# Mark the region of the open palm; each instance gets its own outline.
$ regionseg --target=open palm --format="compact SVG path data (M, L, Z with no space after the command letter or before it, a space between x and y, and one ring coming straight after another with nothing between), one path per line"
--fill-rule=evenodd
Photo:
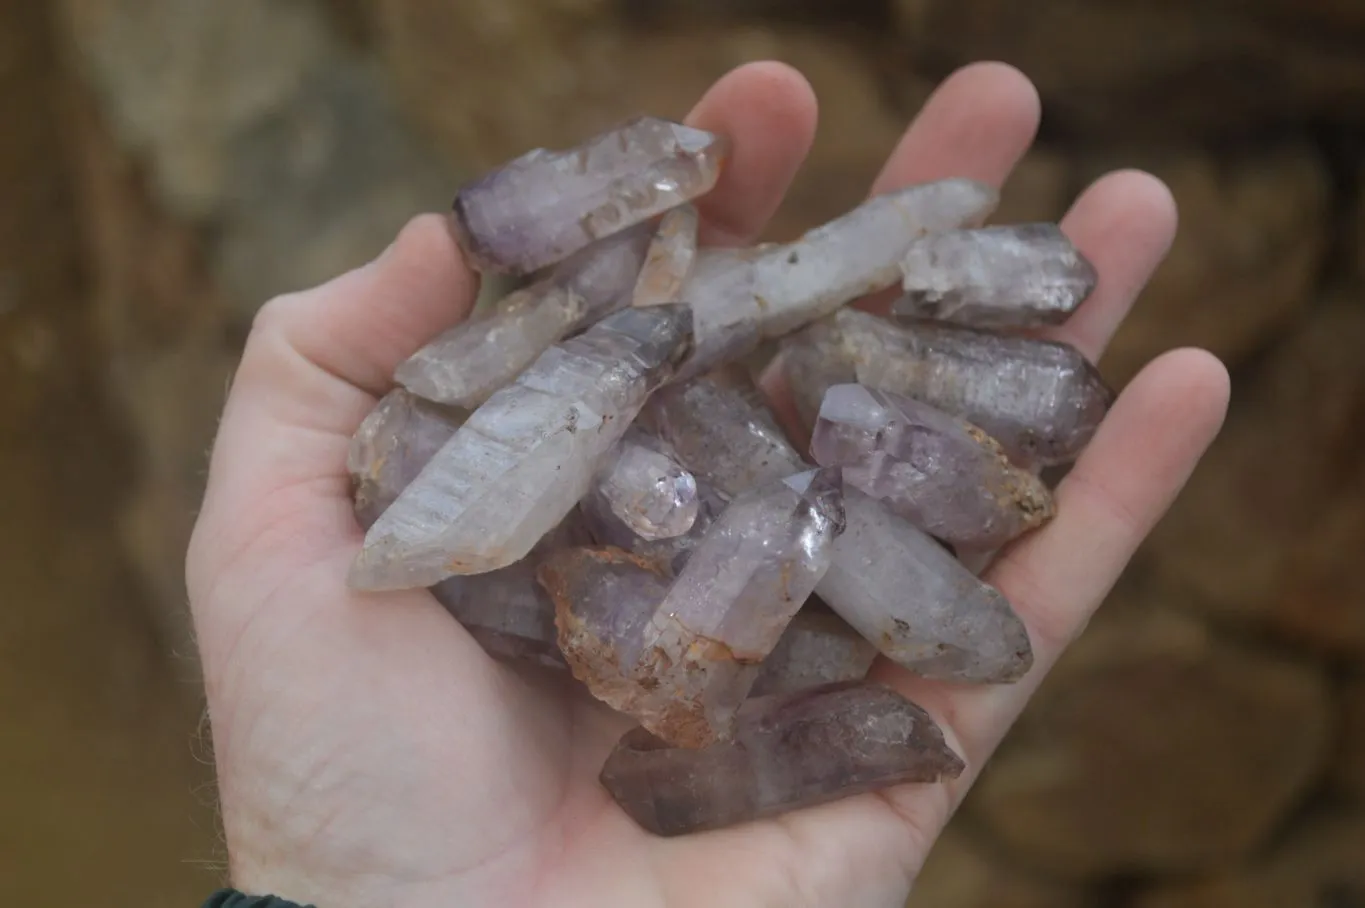
M351 512L345 457L350 435L390 383L393 367L434 335L468 313L477 285L440 215L416 218L379 259L318 288L276 299L261 309L236 375L212 458L208 491L188 556L189 588L204 669L233 883L243 890L334 908L391 906L899 906L942 825L1061 649L1077 634L1178 490L1222 422L1228 391L1224 367L1200 350L1173 351L1156 360L1126 388L1085 454L1059 488L1056 521L1004 551L986 576L1008 596L1029 628L1037 656L1033 672L1016 686L972 687L923 682L885 664L873 671L931 712L970 768L951 785L901 787L726 830L664 841L640 831L596 783L602 761L628 723L594 702L569 681L519 672L493 661L425 591L367 595L347 589L344 578L363 536ZM732 71L702 98L688 122L732 137L734 154L719 186L702 202L704 243L749 243L775 210L810 146L816 103L803 77L783 65L762 62ZM1033 139L1039 116L1037 95L1025 77L1003 65L981 63L946 80L905 134L871 191L957 175L1000 185ZM1056 336L1096 359L1171 243L1175 209L1166 187L1146 174L1119 171L1096 182L1077 201L1062 227L1099 270L1098 289Z

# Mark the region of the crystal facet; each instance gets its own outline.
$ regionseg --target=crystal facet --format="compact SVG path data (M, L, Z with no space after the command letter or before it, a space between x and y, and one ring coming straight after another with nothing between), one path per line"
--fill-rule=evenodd
M550 346L594 320L628 303L649 242L649 225L640 225L589 246L556 267L548 277L503 298L486 313L452 327L418 350L395 371L395 380L425 399L473 409L512 380Z
M954 231L930 235L913 243L902 262L904 295L893 304L892 315L915 319L930 318L979 327L1017 328L1061 323L1091 294L1099 278L1094 267L1055 224L1039 223Z
M957 778L966 766L947 744L940 728L925 711L885 686L847 681L789 694L751 698L741 709L733 739L702 749L676 748L638 728L626 734L609 757L601 773L601 782L629 816L648 832L668 836L728 826L895 785Z
M697 518L699 503L697 484L691 473L681 467L667 444L636 427L631 427L611 455L608 463L595 479L589 496L596 496L635 535L651 541L676 537L688 532Z
M691 322L688 307L673 305L620 311L543 353L530 368L477 409L367 533L365 544L350 571L350 584L362 589L392 589L433 585L448 576L497 570L520 559L583 498L608 452L623 435L650 393L666 378L689 347Z
M604 496L591 492L580 502L578 512L589 534L598 545L619 548L641 557L669 576L675 576L680 572L707 529L728 503L728 499L717 492L709 483L698 480L689 472L696 489L696 509L691 526L682 534L654 539L644 537L618 516Z
M716 184L730 144L726 138L656 117L639 117L566 150L537 149L462 187L454 203L454 219L461 244L477 269L522 275L562 260L595 241L611 235L705 194Z
M768 484L734 500L710 527L672 584L645 562L618 550L577 550L549 556L539 574L555 602L561 647L573 671L600 700L635 717L649 730L677 746L700 747L730 737L736 711L761 671L760 667L828 567L832 542L843 527L839 471L816 470Z
M995 548L1050 519L1054 512L1051 494L1035 475L1012 465L999 445L978 428L912 398L881 392L854 383L832 386L825 395L812 437L811 454L821 466L841 466L846 483L874 498L932 536L957 546L981 550Z
M1070 462L1088 444L1115 395L1079 350L1065 344L932 322L898 325L859 310L845 308L787 340L792 347L808 347L800 356L786 358L787 368L805 358L824 362L823 375L834 376L852 369L854 381L867 387L912 397L975 425L1001 444L1012 461L1021 466L1036 467ZM827 389L807 377L792 389L807 398L801 409L816 412Z
M467 415L463 412L427 402L400 388L392 391L382 398L353 435L347 458L347 469L352 479L355 514L363 529L371 526L420 472L426 464L455 432Z
M749 695L756 696L793 692L830 683L864 679L877 654L876 648L818 600L812 598L797 614L788 626L774 649L764 661L761 672Z
M689 204L671 210L662 217L650 245L634 289L632 304L636 306L660 305L679 301L683 284L690 273L697 250L699 215L695 207Z
M924 234L979 224L995 209L999 194L987 185L964 179L950 179L899 189L876 197L788 244L770 244L748 249L703 250L680 294L695 307L696 348L679 377L693 377L749 351L764 338L777 338L868 293L895 285L901 275L900 263L911 243Z

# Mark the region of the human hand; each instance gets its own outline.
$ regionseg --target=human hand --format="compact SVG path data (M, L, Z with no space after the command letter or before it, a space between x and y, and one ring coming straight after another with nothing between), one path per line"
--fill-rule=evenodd
M1124 390L1089 447L1057 490L1057 518L1004 551L987 574L1028 624L1036 663L1024 681L1004 687L928 683L882 663L873 672L932 713L969 769L954 782L864 795L744 826L674 839L657 839L636 827L598 784L597 772L627 723L566 681L521 673L491 659L424 590L365 595L344 582L363 535L353 516L345 461L350 435L390 383L394 366L469 310L477 284L439 215L416 218L378 260L318 288L276 299L260 310L229 395L186 568L204 673L233 885L327 908L391 906L898 906L944 823L1058 654L1078 633L1183 483L1221 424L1229 392L1226 370L1208 353L1182 349L1156 359ZM805 80L784 65L745 65L719 81L700 102L688 122L732 136L735 151L719 186L699 204L709 245L749 243L776 208L812 141L816 103ZM999 185L1031 142L1040 117L1037 95L1024 76L1000 64L982 64L958 72L939 87L893 153L872 190L961 175ZM1066 324L1048 333L1096 359L1169 246L1177 218L1169 191L1150 175L1120 171L1098 180L1075 202L1062 227L1099 270L1097 289Z

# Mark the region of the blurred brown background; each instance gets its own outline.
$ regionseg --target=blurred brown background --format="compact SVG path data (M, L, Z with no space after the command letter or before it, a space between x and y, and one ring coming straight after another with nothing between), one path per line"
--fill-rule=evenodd
M227 377L255 307L273 293L312 284L377 253L412 212L443 209L461 180L533 146L571 142L632 112L680 117L715 76L748 59L783 58L805 71L823 102L820 140L771 235L785 238L854 204L935 78L972 59L1003 58L1025 69L1045 95L1044 138L1009 187L998 220L1055 219L1086 181L1112 165L1146 166L1170 182L1183 212L1179 242L1101 368L1120 385L1155 352L1180 343L1208 346L1234 369L1234 408L1221 441L1105 608L1017 727L925 871L915 908L1361 908L1365 892L1365 581L1355 568L1365 554L1365 205L1365 4L1357 0L1032 0L195 0L0 0L0 187L0 552L0 902L17 905L194 906L221 878L222 860L181 585L182 555Z

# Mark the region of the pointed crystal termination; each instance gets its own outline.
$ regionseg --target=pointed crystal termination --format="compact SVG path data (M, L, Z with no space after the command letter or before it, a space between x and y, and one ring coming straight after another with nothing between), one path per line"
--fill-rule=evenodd
M355 513L362 528L368 529L454 433L467 416L463 412L424 401L400 388L392 391L380 400L353 435L347 458L347 468L352 480Z
M681 463L695 474L699 482L705 481L729 499L780 478L811 469L788 441L761 400L757 389L741 367L733 364L711 372L699 378L660 389L643 409L640 420L673 446Z
M476 268L482 271L523 275L565 259L586 246L703 195L715 185L730 147L724 137L658 118L640 116L567 150L535 149L461 188L452 208L459 241Z
M847 488L844 500L848 530L835 541L832 564L816 588L820 598L891 660L926 677L979 682L1007 682L1021 677L1033 663L1027 630L1002 595L976 577L929 536L854 488ZM800 456L784 438L741 369L720 370L686 383L664 388L652 398L643 415L673 443L683 464L724 494L736 494L756 484L803 468Z
M518 561L583 498L607 455L637 415L649 394L665 380L690 347L691 313L685 305L623 309L546 351L512 384L500 390L474 412L369 531L348 577L352 587L375 590L431 586L452 575L484 573Z
M612 453L607 464L595 478L588 498L598 498L634 535L650 541L676 537L688 532L697 517L699 506L696 479L677 462L676 456L667 444L633 425Z
M835 543L835 557L817 589L818 595L887 657L917 675L930 679L977 683L1011 683L1025 676L1034 661L1028 631L1003 595L979 579L933 539L854 488L848 488L845 497L847 529Z
M751 697L794 692L835 682L863 680L877 655L877 648L816 599L811 599L794 617L771 654L764 661L761 672L750 693Z
M536 568L549 553L587 543L586 533L572 513L567 519L539 541L526 558L502 569L483 574L451 577L430 588L433 595L491 657L514 664L528 664L567 671L567 665L558 647L553 604L536 578Z
M634 289L632 304L636 306L649 306L678 302L681 298L681 290L692 268L697 249L699 222L699 215L695 206L688 204L670 211L663 216L649 248Z
M891 287L901 279L900 263L911 244L924 234L979 225L998 205L998 193L986 184L955 178L903 188L871 199L850 212L815 229L793 242L733 250L702 250L680 296L694 305L696 341L694 353L679 371L679 379L693 377L750 351L763 339L778 338L869 293Z
M984 328L1017 328L1056 324L1065 320L1092 292L1098 280L1097 270L1054 223L1035 223L948 232L927 236L912 245L902 262L904 295L893 304L892 314L899 318L940 320Z
M639 225L588 247L557 266L549 276L500 300L488 313L446 330L398 366L394 379L414 393L429 400L474 409L515 378L550 346L599 318L628 304L651 236L650 225Z
M821 466L842 466L844 480L931 535L953 545L978 550L995 548L1052 518L1055 510L1050 492L1034 474L1011 465L1002 448L978 428L912 398L873 390L854 383L832 386L825 395L812 436L811 454Z
M653 733L676 746L699 747L730 737L736 713L784 630L828 568L832 543L843 527L838 471L815 470L766 485L736 499L714 522L672 585L643 561L618 550L581 550L548 557L539 575L555 603L562 650L575 676L600 700L634 717Z
M640 728L627 733L611 753L599 779L620 806L643 828L658 835L669 836L725 827L900 784L929 784L959 777L966 764L947 744L941 729L925 711L885 686L847 681L789 694L754 698L742 707L733 740L699 750L673 748Z
M788 340L789 347L814 346L802 354L826 362L826 374L837 374L836 362L853 371L855 380L866 387L912 397L975 425L1002 445L1013 463L1030 468L1071 462L1086 447L1115 397L1098 372L1077 349L1065 344L932 322L898 325L859 310L844 308L818 326L811 326ZM804 396L818 390L820 398L803 402L802 409L817 412L825 390L817 382L803 381L798 389Z
M696 489L696 509L692 525L684 532L678 535L655 539L645 538L618 516L604 497L591 492L579 504L578 513L589 534L597 545L615 547L631 553L655 566L658 571L674 578L682 569L709 527L728 504L728 500L717 492L708 483L699 481L689 472Z

